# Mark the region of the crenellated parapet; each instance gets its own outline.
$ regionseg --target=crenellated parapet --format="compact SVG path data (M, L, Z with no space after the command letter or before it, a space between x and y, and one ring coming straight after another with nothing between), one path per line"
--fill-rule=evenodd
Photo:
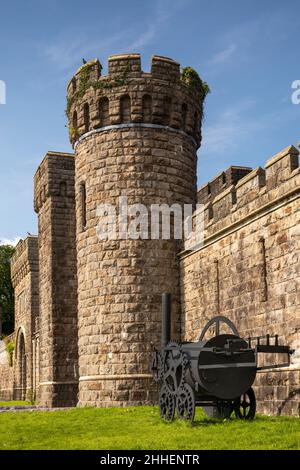
M11 262L11 275L13 287L16 288L21 281L31 272L38 272L39 267L38 264L38 237L31 235L25 239L19 241L17 245L13 256Z
M217 196L231 186L236 185L238 181L252 171L252 168L248 167L235 166L231 166L226 170L221 172L217 175L210 181L198 189L197 194L197 202L200 204L205 204L213 200Z
M108 75L102 77L101 72L102 68L98 58L81 66L69 83L67 90L67 114L69 122L70 142L74 144L89 133L107 129L111 126L164 126L185 133L193 139L198 148L201 141L201 131L200 126L203 114L203 102L208 89L195 72L180 74L180 65L173 60L165 57L152 56L151 73L144 73L141 68L141 59L139 54L122 54L108 57Z
M74 198L74 171L75 166L74 161L74 155L69 153L53 152L48 152L39 166L34 177L34 209L37 214L50 196L57 196Z
M288 198L299 197L300 191L300 170L298 160L299 151L292 145L287 147L267 161L264 168L260 167L252 170L247 167L231 167L198 190L198 203L204 205L204 238L208 239L231 229L253 217L257 217ZM187 243L186 249L192 249L192 240Z

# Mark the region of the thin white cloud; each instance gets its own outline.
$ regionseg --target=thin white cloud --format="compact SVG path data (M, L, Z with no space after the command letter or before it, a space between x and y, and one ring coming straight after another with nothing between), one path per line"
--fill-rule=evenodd
M152 42L155 36L157 28L157 24L155 23L148 26L145 32L142 33L127 46L126 47L122 49L129 52L136 51L146 46Z
M124 30L104 39L102 38L92 40L83 36L74 40L70 40L70 38L64 38L53 44L42 47L41 53L47 60L62 70L66 70L72 67L77 63L81 63L82 58L86 58L89 59L95 55L104 55L116 45L120 43L124 43L124 41L127 37L129 33L129 30Z
M17 244L21 239L20 237L16 237L12 239L8 239L3 237L0 237L0 245L7 245L16 246Z
M212 59L209 62L210 65L216 65L223 64L229 61L234 54L237 48L237 45L234 43L232 43L225 49L221 51L214 55Z
M149 23L141 34L130 43L127 47L127 51L133 51L145 47L153 42L157 35L170 20L175 13L179 10L187 6L188 0L171 0L158 0L155 5L153 14L151 15L151 19Z
M203 139L201 147L201 156L219 156L243 147L245 140L253 135L257 137L262 132L272 129L276 130L282 124L290 120L294 111L291 106L285 110L280 110L270 113L254 115L253 110L255 105L255 101L251 99L247 99L239 102L223 111L212 124L203 126Z
M114 50L117 52L137 52L154 41L159 33L164 30L167 24L177 11L187 6L190 0L157 0L153 5L151 13L144 23L137 25L133 23L123 30L117 32L107 37L92 37L83 34L79 37L70 31L63 33L60 38L51 44L43 45L40 49L40 54L47 60L61 70L65 71L73 67L77 63L81 63L82 58L89 59L96 56L102 57L108 55Z

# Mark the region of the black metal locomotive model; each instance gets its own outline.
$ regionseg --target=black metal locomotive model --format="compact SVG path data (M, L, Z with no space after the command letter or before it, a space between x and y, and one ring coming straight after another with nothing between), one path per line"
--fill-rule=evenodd
M170 294L162 294L162 349L155 352L152 364L153 377L159 386L159 407L161 416L164 420L173 421L176 409L179 418L193 421L196 406L202 406L209 416L228 418L234 412L239 419L253 419L256 411L256 401L254 392L251 387L255 379L258 370L290 366L290 355L294 352L287 346L278 345L278 335L273 336L267 335L259 337L245 339L241 338L235 326L228 318L221 316L214 317L206 324L197 342L186 342L179 344L170 340L170 307L171 303ZM286 362L259 366L258 357L259 353L268 354L284 354L287 358ZM205 339L206 334L214 327L214 336L209 339ZM221 333L221 325L226 325L231 333Z

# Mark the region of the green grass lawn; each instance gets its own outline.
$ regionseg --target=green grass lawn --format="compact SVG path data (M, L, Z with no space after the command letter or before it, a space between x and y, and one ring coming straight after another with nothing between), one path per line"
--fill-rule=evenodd
M200 408L197 412L194 425L176 420L172 423L161 422L157 407L143 406L145 407L99 409L89 408L50 412L9 412L0 414L0 449L146 449L166 449L170 450L179 449L300 449L300 422L299 418L283 417L269 417L257 416L253 422L244 422L234 418L223 421L212 420L206 417Z

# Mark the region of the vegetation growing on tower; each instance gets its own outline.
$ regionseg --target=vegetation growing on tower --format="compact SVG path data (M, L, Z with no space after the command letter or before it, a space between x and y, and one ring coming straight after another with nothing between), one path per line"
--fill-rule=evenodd
M130 65L128 61L124 72L120 76L109 82L97 80L90 80L90 71L94 64L93 62L90 62L81 67L80 72L79 84L78 88L71 97L67 97L67 105L66 114L68 115L73 104L78 102L78 100L82 98L87 90L91 87L95 90L98 89L109 89L116 86L122 86L126 84L127 77L130 69ZM100 70L102 70L102 66L100 63Z
M208 93L210 93L210 89L208 84L200 78L199 74L191 67L188 66L183 68L181 72L180 79L185 83L192 89L200 92L202 101L203 99L204 101Z

